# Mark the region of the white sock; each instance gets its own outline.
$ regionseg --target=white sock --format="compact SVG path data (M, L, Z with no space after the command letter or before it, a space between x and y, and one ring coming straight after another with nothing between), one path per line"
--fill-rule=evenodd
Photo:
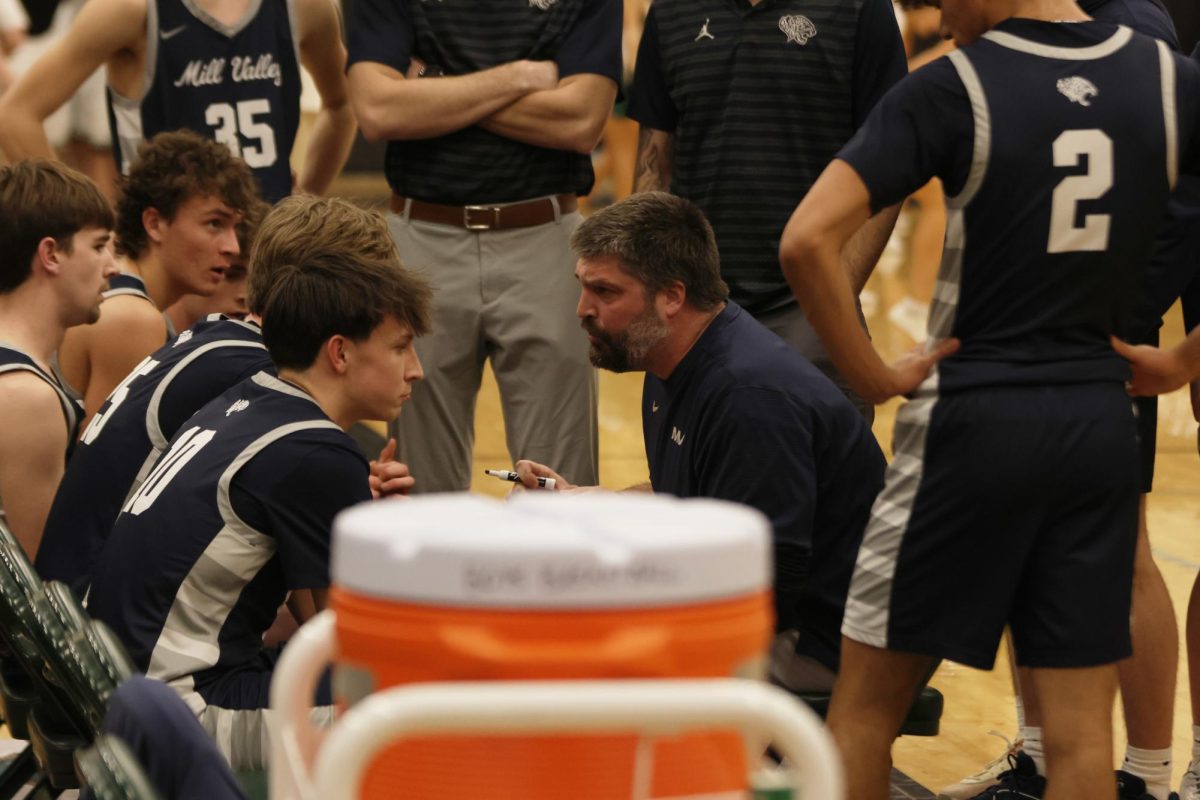
M1168 800L1171 775L1171 748L1156 750L1144 749L1128 746L1121 769L1145 780L1148 795L1149 794L1157 800Z
M1022 726L1020 730L1020 736L1023 741L1021 750L1034 761L1039 775L1045 775L1045 759L1042 740L1042 730L1040 726Z
M1019 693L1014 696L1016 715L1018 732L1026 726L1025 714L1023 700Z

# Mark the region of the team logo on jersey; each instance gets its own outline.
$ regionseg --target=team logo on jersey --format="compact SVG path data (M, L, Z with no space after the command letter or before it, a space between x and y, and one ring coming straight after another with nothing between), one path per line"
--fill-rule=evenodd
M185 343L191 339L193 335L193 331L189 329L179 334L172 346L173 348Z
M656 413L659 409L659 405L656 401L652 401L652 410L651 408L652 413Z
M558 1L556 0L529 0L530 7L534 7L542 11L546 11Z
M249 406L250 401L243 399L241 399L236 401L227 409L226 414L227 417L234 413L236 413L244 410Z
M673 426L671 437L671 439L677 446L682 446L686 435L676 427Z
M788 43L793 42L805 46L811 39L817 35L817 29L810 19L802 15L785 15L779 19L778 27L786 35Z
M235 83L243 83L257 81L269 81L278 87L282 85L282 68L271 53L263 53L256 58L249 56L234 57L228 61L230 80ZM189 62L173 85L177 87L189 86L194 87L214 85L221 85L225 83L227 61L223 58L214 58L206 61L202 59L194 59Z
M1098 89L1094 84L1082 77L1073 76L1066 78L1062 78L1057 81L1056 86L1057 90L1071 101L1085 107L1090 106L1092 98L1098 95Z
M701 27L699 32L693 41L699 41L702 39L716 40L709 30L710 18L706 18L705 22Z

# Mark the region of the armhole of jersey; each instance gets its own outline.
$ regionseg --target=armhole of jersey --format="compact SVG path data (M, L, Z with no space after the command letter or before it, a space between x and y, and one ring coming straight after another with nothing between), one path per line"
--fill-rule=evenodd
M159 42L159 20L157 0L146 0L145 57L141 79L141 91L136 98L119 93L107 79L106 84L114 128L114 148L119 162L118 166L121 174L127 174L136 159L138 145L145 139L141 113L141 103L150 91L156 71Z
M10 364L0 366L0 374L19 371L28 372L37 376L47 383L59 399L67 430L68 444L68 454L73 449L74 441L78 435L78 427L81 420L80 412L74 401L66 391L40 369L26 364Z
M294 0L286 0L285 7L291 36L293 52L297 69L301 64L299 22ZM335 4L340 21L341 14L340 9L340 4Z
M966 91L971 104L973 119L973 145L971 167L963 187L957 195L946 198L946 230L943 252L931 305L928 326L930 341L937 342L952 335L959 300L966 243L965 208L979 191L987 173L991 142L990 115L985 92L977 73L968 56L960 49L947 54ZM919 388L918 394L936 393L940 378L939 368L935 366L929 377Z
M232 481L241 468L266 447L294 433L305 430L322 429L342 430L330 420L308 420L281 426L261 436L245 448L226 469L219 479L217 494L218 507L223 520L228 527L248 537L258 537L264 535L247 524L238 516L232 506L229 490Z
M121 122L118 109L126 112L140 108L140 104L150 90L153 79L156 72L160 29L158 7L158 0L146 0L145 59L143 67L141 93L136 97L130 97L117 92L110 82L106 81L107 87L114 101L114 112Z
M1165 133L1167 178L1169 187L1174 190L1178 176L1178 136L1176 98L1176 82L1175 65L1171 51L1164 42L1156 40L1160 63L1160 72Z
M968 95L971 105L973 117L973 148L971 166L966 180L960 192L952 197L947 196L946 203L948 207L959 208L965 207L979 190L986 175L991 144L990 117L986 96L981 82L968 56L961 50L953 50L947 56L954 67Z
M185 357L166 374L156 387L146 411L145 424L146 433L153 447L160 451L165 450L169 442L162 429L159 411L163 397L173 379L197 358L215 348L229 346L254 347L266 350L261 343L238 340L221 340L203 345Z

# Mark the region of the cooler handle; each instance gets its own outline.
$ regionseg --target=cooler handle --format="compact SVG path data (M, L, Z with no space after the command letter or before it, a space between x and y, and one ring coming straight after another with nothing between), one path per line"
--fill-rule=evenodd
M336 658L337 646L334 610L324 610L308 620L289 641L275 667L270 688L270 711L267 716L267 726L270 738L271 756L269 774L271 800L314 799L314 781L311 770L327 731L314 724L309 714L317 684L324 670Z
M522 677L536 678L565 669L581 670L590 675L609 675L615 677L622 674L644 676L663 671L670 664L661 664L666 658L667 631L661 627L618 630L599 640L572 643L540 641L533 643L504 638L491 629L474 626L448 626L440 633L443 644L451 650L475 661L494 666L504 665Z
M373 695L348 710L336 724L317 757L315 771L319 798L357 798L370 763L386 748L405 738L436 736L505 736L598 735L635 732L645 737L675 736L685 731L723 729L741 730L746 743L768 741L785 757L784 770L789 783L803 800L846 800L842 766L833 741L814 712L782 689L741 679L605 680L601 681L493 681L426 684L394 687Z

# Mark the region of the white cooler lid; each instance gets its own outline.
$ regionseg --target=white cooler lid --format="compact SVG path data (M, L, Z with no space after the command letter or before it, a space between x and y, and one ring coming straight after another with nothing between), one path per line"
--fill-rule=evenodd
M341 513L334 522L332 574L334 583L347 590L379 598L447 606L565 609L620 608L673 605L742 596L762 591L771 585L771 525L761 513L735 504L711 500L685 500L638 493L567 495L531 491L510 504L461 493L362 504Z

